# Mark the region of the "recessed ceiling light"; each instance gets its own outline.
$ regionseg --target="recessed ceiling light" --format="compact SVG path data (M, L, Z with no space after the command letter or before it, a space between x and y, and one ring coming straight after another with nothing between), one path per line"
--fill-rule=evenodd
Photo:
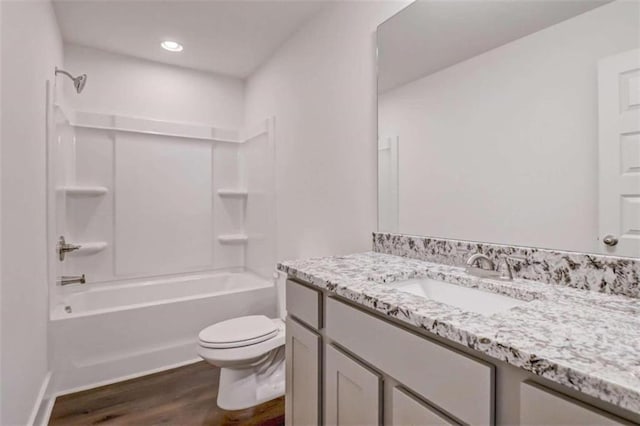
M166 40L161 43L161 46L166 50L167 50L171 52L179 52L183 50L183 46L180 44L174 41Z

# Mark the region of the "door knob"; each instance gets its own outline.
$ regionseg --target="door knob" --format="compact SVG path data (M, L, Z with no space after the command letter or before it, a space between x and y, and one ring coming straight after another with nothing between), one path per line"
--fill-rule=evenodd
M606 235L603 239L603 243L608 246L612 247L617 245L618 241L618 240L615 236L611 235Z

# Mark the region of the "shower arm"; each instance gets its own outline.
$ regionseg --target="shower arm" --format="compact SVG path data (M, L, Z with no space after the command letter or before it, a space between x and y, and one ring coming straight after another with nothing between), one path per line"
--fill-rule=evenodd
M73 80L76 79L70 73L64 70L60 69L57 67L55 67L55 75L56 75L60 73L66 75Z

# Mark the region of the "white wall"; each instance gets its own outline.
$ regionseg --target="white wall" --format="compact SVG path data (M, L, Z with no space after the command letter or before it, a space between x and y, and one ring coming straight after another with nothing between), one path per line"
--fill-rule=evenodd
M2 12L1 30L2 46L2 126L1 187L2 203L1 292L1 343L2 349L0 390L1 424L8 425L27 423L48 370L47 359L47 328L48 306L47 302L46 225L46 152L45 148L46 112L45 81L53 78L54 66L62 63L62 44L51 5L48 1L13 2L2 1L0 5Z
M597 60L638 46L638 4L634 2L616 2L596 9L448 68L384 94L380 104L380 128L382 134L399 136L400 168L400 232L422 235L557 248L592 252L599 250L597 222L598 203Z
M330 6L299 31L281 47L271 59L249 78L246 88L246 122L250 124L269 116L276 117L276 186L278 219L277 246L278 259L335 254L371 249L371 232L376 229L376 120L375 27L407 4L402 2L341 2Z
M85 73L89 76L84 91L79 96L68 84L65 93L67 102L72 108L85 111L117 114L145 118L210 125L225 128L237 128L243 124L243 80L179 67L106 52L94 49L67 44L64 48L65 68L74 75Z

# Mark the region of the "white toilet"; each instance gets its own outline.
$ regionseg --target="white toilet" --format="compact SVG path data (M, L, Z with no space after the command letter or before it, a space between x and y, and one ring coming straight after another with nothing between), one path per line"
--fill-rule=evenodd
M202 330L199 334L198 354L209 363L221 368L217 404L223 410L237 410L251 407L281 396L285 394L285 342L284 277L277 279L278 299L278 311L280 318L272 319L262 315L254 315L235 318L217 323Z

